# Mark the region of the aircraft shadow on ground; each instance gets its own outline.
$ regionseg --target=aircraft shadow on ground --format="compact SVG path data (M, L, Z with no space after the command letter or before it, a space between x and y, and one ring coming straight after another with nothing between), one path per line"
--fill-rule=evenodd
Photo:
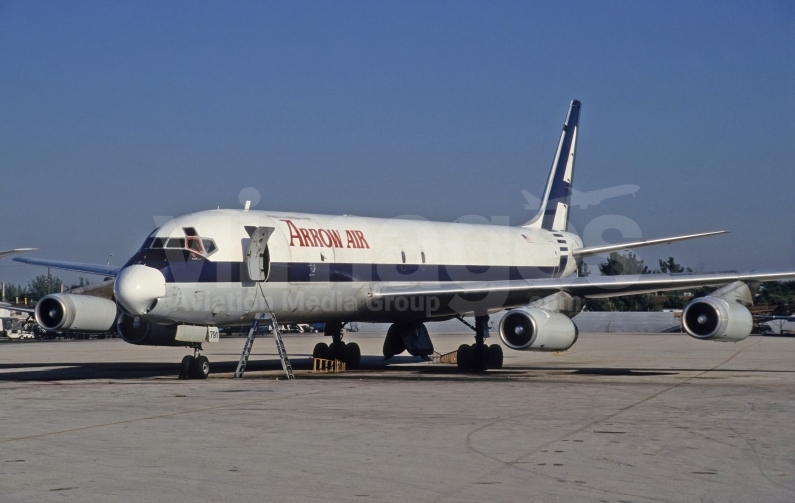
M113 362L90 363L81 362L16 363L0 364L0 381L40 381L118 379L175 378L179 375L179 363ZM500 378L526 376L528 372L542 372L548 375L621 376L635 377L646 376L675 375L683 372L780 373L791 373L795 370L744 369L676 368L663 369L657 368L558 366L510 366L478 374L485 378L491 377ZM400 377L408 374L442 378L459 378L463 376L456 366L447 364L427 365L418 358L407 356L396 356L386 362L379 356L363 356L359 369L347 373L365 377L369 374L380 377ZM259 359L251 359L247 366L247 373L282 371L281 361L269 354ZM231 374L237 369L237 359L229 359L230 355L223 355L228 359L216 361L211 360L211 374ZM295 355L291 360L294 369L298 371L310 371L313 363L310 355ZM330 377L332 374L313 374L312 378Z

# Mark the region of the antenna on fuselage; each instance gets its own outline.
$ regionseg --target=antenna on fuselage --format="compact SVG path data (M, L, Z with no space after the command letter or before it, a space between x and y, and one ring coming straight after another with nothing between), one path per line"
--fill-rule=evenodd
M251 201L249 200L248 200L245 202L244 211L249 211L251 205Z

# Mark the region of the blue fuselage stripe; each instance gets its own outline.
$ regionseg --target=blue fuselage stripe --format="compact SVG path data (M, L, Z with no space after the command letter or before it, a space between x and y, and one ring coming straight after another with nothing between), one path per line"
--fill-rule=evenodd
M476 281L527 280L560 277L568 261L562 256L558 267L492 265L394 264L318 262L314 263L290 262L271 262L268 282L452 282ZM245 262L216 262L178 252L169 255L161 251L141 250L126 265L140 264L155 268L162 272L168 283L233 283L250 281Z

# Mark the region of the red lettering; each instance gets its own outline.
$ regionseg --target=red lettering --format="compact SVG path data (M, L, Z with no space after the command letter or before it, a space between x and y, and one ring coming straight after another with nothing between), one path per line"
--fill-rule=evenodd
M370 248L369 245L365 239L362 231L355 231L356 235L360 240L360 247Z
M338 231L334 230L329 230L331 231L328 231L331 237L332 241L332 246L338 248L342 248L343 246L342 247L341 237Z
M306 245L301 245L304 246L314 246L311 238L307 229L305 228L301 228L299 229L304 241L306 242Z
M358 244L357 246L357 241L354 233L351 231L346 230L347 245L346 248L359 248Z
M329 234L329 232L324 229L319 229L318 232L318 236L324 247L332 247L333 243L333 242Z
M294 246L293 241L297 238L300 246L306 246L302 238L298 228L289 220L281 220L287 223L288 228L290 231L290 246Z
M313 241L315 247L323 246L322 245L322 240L319 239L318 232L316 229L309 229L309 232ZM320 244L317 243L320 242Z

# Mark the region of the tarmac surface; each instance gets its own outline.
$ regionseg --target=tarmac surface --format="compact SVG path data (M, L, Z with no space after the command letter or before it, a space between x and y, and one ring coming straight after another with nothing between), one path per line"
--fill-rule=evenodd
M795 502L795 338L753 336L738 344L701 342L680 334L583 334L571 350L561 354L506 351L504 369L462 376L452 365L426 363L404 355L383 363L380 356L364 356L361 370L332 375L310 374L312 348L321 335L284 335L298 377L294 382L276 379L282 372L270 337L258 338L245 379L231 379L244 339L234 337L206 347L212 374L207 381L177 380L178 365L186 349L137 347L113 340L0 343L0 501L161 501L165 502L232 501L409 501L768 502ZM359 342L364 355L379 355L384 334L351 333L344 340ZM437 351L447 352L473 340L470 333L432 334Z

